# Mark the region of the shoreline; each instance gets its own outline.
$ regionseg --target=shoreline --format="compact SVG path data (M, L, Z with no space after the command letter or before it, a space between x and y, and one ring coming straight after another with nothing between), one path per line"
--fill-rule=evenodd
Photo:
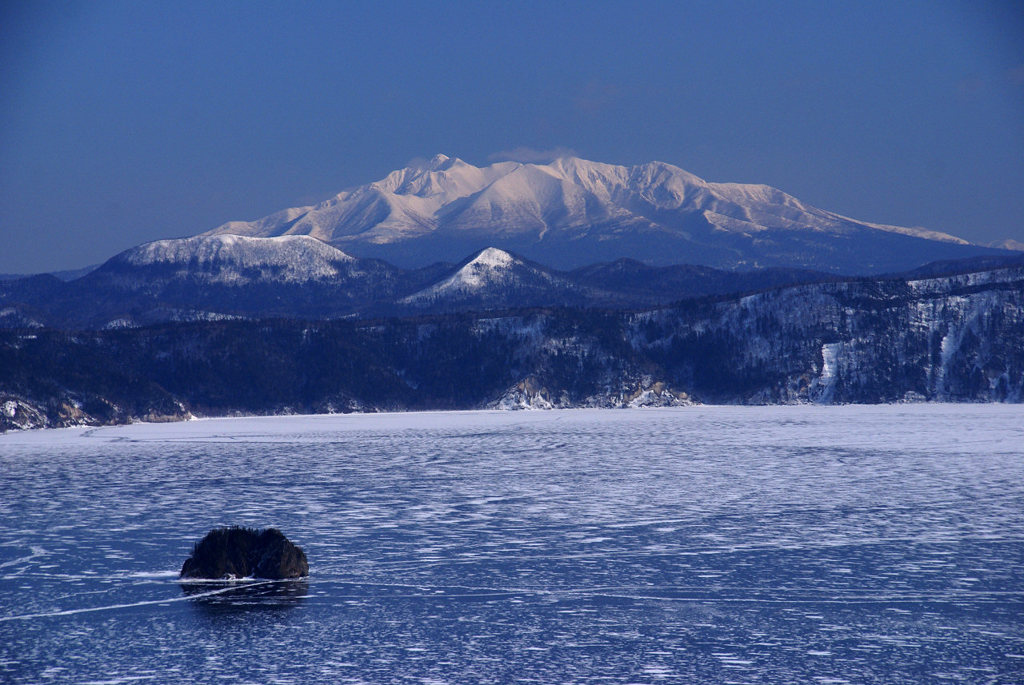
M506 426L520 424L555 423L568 417L604 423L631 422L633 418L675 414L682 417L733 418L737 420L807 419L827 415L832 418L849 417L893 417L898 413L918 414L923 421L952 413L978 414L987 418L999 418L1001 414L1021 424L1021 436L1024 441L1024 423L1020 422L1021 406L1008 403L900 402L865 404L816 404L806 403L758 405L707 404L670 407L578 407L516 410L487 408L448 410L411 410L380 412L203 416L178 421L136 422L97 426L88 425L14 430L0 434L0 446L58 443L68 440L92 439L103 440L214 440L223 434L225 440L283 437L306 431L359 430L437 430L486 424Z

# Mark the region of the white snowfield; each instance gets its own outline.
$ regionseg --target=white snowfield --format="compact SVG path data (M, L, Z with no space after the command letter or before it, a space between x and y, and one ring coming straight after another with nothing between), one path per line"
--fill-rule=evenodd
M0 531L0 681L21 683L246 682L470 683L527 680L543 683L1020 683L1024 589L1024 427L1018 406L932 404L822 407L701 407L620 411L472 412L245 418L0 435L0 472L6 477ZM182 584L176 576L193 543L214 526L279 527L309 555L309 580Z
M678 227L651 217L659 214L701 214L716 230L747 235L773 229L819 231L837 235L864 228L959 244L969 244L960 238L936 231L863 222L813 207L775 188L759 184L712 183L662 161L624 167L565 156L548 164L501 162L479 168L456 158L438 155L425 164L393 171L382 180L346 190L317 205L288 209L254 221L232 221L210 231L205 235L235 234L249 236L308 235L339 246L348 242L391 243L443 230L458 234L529 235L541 241L552 231L573 235L592 232L596 226L677 232Z

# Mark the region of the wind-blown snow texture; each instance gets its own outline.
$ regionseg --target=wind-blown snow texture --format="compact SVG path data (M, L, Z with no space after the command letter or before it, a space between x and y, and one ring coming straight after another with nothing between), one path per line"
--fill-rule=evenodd
M232 221L207 233L254 236L310 235L355 255L383 258L403 266L421 266L433 261L456 261L471 252L493 246L513 251L556 268L572 268L629 256L656 264L703 264L725 268L761 266L803 267L853 274L906 270L936 260L999 251L970 245L960 238L933 231L863 222L812 207L777 189L762 185L708 182L674 166L659 162L626 167L566 157L548 164L498 163L481 168L439 154L426 164L394 171L379 181L344 191L319 205L289 209L252 222Z
M0 435L0 682L9 683L245 682L276 683L859 683L874 685L1020 683L1024 674L1024 427L1016 406L908 405L875 407L693 407L675 410L435 413L236 419ZM214 526L229 524L282 527L309 555L309 581L180 586L176 573L196 536Z

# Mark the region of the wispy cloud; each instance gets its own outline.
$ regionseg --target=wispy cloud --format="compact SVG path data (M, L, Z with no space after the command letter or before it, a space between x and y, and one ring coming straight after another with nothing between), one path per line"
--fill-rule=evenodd
M416 156L407 161L404 168L417 169L425 169L429 166L430 160L429 158L421 156Z
M562 157L577 156L575 151L566 147L557 147L544 150L523 146L494 153L488 156L488 161L515 161L525 163L549 163Z

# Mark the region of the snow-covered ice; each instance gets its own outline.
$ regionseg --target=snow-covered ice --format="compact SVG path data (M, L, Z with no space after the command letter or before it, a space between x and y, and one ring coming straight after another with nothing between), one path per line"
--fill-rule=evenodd
M1021 680L1024 605L1024 420L1015 405L910 405L883 406L691 407L669 409L422 413L228 419L15 433L0 437L0 680L6 682L163 680L477 682L525 678L546 682L1009 682ZM303 583L190 587L175 576L192 543L211 527L226 524L277 526L308 553L312 576Z

